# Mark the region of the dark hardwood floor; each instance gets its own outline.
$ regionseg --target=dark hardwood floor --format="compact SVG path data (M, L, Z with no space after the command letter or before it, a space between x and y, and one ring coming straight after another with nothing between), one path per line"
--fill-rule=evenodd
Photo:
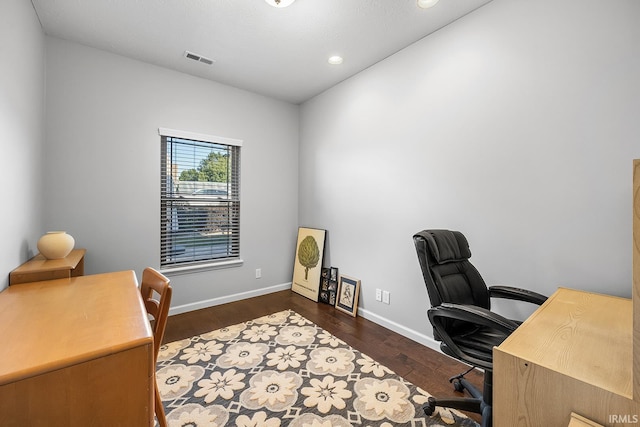
M361 317L354 318L328 305L314 302L291 291L287 290L249 299L176 315L169 317L164 339L164 343L179 340L283 310L291 309L342 340L386 366L410 382L439 397L464 395L455 391L447 379L466 370L467 366L455 360ZM482 373L474 370L465 377L482 390ZM466 414L479 422L480 418L475 414ZM427 319L424 313L415 313L421 318Z

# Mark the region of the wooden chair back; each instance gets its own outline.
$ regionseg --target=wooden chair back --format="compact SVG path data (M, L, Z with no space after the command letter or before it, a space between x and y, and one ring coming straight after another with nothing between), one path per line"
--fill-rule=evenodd
M157 361L159 350L161 346L166 326L172 293L172 289L170 285L170 280L153 268L148 267L143 271L142 282L140 288L142 298L147 312L153 319L151 323L153 333L154 351L154 368ZM162 402L156 380L154 382L154 401L155 413L160 427L166 427L167 423Z
M154 360L156 359L162 342L166 326L172 293L169 279L151 267L147 267L143 272L141 287L141 293L147 313L153 318L152 327L154 338Z

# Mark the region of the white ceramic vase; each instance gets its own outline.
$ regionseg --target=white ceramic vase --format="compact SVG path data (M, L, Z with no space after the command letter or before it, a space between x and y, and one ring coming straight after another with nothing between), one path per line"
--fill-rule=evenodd
M47 259L59 259L64 258L74 249L75 241L73 237L64 231L49 231L39 239L37 243L37 247L40 253Z

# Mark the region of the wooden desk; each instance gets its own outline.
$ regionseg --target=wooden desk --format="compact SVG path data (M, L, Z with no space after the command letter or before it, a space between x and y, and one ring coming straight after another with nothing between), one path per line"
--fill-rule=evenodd
M0 295L0 423L2 427L14 426L153 426L153 338L139 292L134 271L120 272L22 284L5 289Z
M605 426L622 426L627 424L618 420L631 420L640 415L640 405L633 400L632 301L628 299L560 288L541 307L498 347L494 347L494 427L536 426L568 426L572 411Z
M85 249L74 249L67 257L60 259L48 260L43 255L39 254L12 271L9 278L9 285L32 282L64 278L75 277L84 275L84 263Z

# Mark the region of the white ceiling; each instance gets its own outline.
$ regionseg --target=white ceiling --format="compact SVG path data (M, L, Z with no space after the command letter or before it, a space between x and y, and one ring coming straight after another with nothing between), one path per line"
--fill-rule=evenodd
M431 9L418 8L415 0L298 0L287 8L273 8L261 0L31 0L46 34L80 43L143 61L297 104L305 101L487 3L492 0L441 0ZM216 60L212 66L184 58L186 50ZM327 58L335 54L344 56L344 63L338 66L328 64Z

